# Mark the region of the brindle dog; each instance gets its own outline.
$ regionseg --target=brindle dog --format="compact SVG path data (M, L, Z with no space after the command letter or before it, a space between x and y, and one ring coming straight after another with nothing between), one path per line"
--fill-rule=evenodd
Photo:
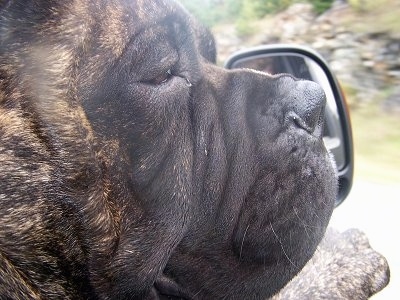
M0 6L0 294L2 299L147 299L170 298L225 299L261 299L272 295L296 275L313 254L324 233L332 212L337 188L334 167L322 141L321 123L325 103L323 91L315 84L283 75L274 77L248 70L228 71L215 66L215 47L209 33L196 24L180 5L167 0L62 0L52 1L30 0L1 0Z

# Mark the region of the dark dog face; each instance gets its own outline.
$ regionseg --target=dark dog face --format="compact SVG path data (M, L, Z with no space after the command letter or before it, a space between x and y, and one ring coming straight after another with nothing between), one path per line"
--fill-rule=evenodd
M18 277L13 273L2 269L4 285L43 296L55 294L74 297L153 297L157 294L190 298L264 298L274 293L296 274L312 255L324 232L332 210L336 192L336 179L331 161L322 142L321 120L324 107L324 94L317 85L287 76L273 76L248 70L227 71L212 64L215 59L214 43L208 32L196 24L180 6L170 1L95 0L91 1L10 1L1 3L0 43L0 113L1 207L0 246L8 262L25 279L17 285L4 278ZM18 247L8 240L14 234Z

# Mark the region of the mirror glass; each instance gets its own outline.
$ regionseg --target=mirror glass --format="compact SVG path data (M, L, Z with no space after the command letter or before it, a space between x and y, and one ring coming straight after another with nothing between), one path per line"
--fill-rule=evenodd
M312 59L300 54L286 53L272 54L270 53L242 58L235 61L230 68L249 68L268 73L272 75L283 73L288 73L300 79L304 79L314 81L322 86L326 94L327 102L325 113L324 140L326 147L330 150L334 157L339 171L345 167L346 163L345 150L342 144L343 139L343 135L340 123L338 110L332 89L328 79L323 69Z

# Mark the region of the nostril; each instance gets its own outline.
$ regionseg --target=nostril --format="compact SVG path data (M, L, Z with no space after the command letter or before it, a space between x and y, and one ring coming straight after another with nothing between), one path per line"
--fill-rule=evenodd
M293 112L289 112L288 116L293 122L296 126L307 131L307 132L311 133L313 132L315 128L310 126L301 118L295 113Z
M296 88L294 92L297 99L293 106L293 112L291 116L296 125L310 132L314 132L315 128L320 124L323 117L325 106L326 101L325 94L323 90L317 83L309 81L297 81Z

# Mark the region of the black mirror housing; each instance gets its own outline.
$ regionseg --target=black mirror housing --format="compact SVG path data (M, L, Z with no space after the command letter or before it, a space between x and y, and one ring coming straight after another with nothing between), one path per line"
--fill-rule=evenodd
M310 80L317 82L323 87L327 97L327 104L325 112L325 120L324 141L326 146L332 154L335 160L338 169L339 181L339 189L336 202L336 206L343 202L351 190L353 178L354 166L353 141L349 113L343 92L337 79L322 56L315 51L307 47L294 45L275 44L273 45L265 45L247 49L237 52L230 56L225 64L225 68L229 69L242 68L249 68L270 73L288 73L298 78Z

